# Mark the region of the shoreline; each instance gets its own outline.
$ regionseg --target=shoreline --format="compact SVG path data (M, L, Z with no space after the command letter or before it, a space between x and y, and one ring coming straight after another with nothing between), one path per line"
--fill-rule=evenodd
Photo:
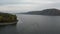
M0 25L10 25L17 24L18 21L14 21L16 22L10 22L0 23Z

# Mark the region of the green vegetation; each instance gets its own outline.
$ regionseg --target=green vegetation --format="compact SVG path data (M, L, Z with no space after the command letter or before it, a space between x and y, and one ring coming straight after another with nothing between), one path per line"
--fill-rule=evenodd
M10 14L6 13L0 13L0 23L8 22L12 22L17 21L17 16L15 15Z

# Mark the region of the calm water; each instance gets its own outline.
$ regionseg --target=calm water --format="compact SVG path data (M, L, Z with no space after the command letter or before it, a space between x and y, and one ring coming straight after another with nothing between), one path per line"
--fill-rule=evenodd
M60 34L60 16L50 16L38 15L23 15L17 14L19 22L18 20L18 23L16 25L12 25L0 26L0 34Z

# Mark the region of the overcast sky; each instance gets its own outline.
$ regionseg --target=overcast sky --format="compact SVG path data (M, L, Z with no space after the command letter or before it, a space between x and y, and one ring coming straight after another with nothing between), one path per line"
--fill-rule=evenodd
M0 0L0 11L6 12L4 11L11 12L23 12L36 10L41 10L49 8L55 8L60 9L60 0Z

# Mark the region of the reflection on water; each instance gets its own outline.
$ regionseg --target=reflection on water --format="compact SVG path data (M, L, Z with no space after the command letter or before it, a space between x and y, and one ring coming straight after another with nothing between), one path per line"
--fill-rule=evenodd
M0 33L2 34L60 34L60 16L49 16L37 15L23 15L17 14L19 22L15 25L2 26L0 26ZM4 32L5 33L3 33L3 32Z

